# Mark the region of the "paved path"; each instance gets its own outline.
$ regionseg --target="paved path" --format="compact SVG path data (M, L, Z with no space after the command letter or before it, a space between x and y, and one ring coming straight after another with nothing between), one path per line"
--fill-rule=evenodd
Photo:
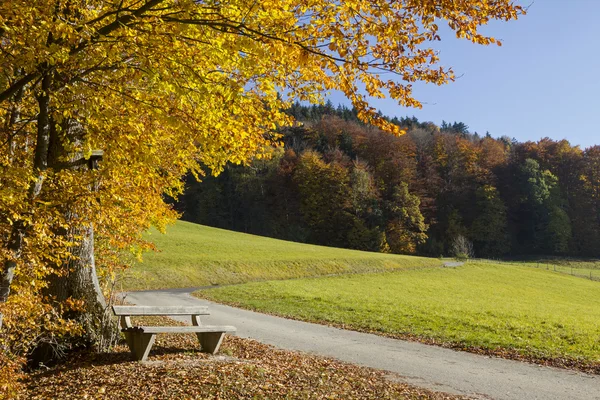
M465 264L466 263L458 261L454 261L452 262L444 262L443 266L445 267L454 268L459 267Z
M207 324L232 325L237 327L239 336L254 339L281 348L306 352L334 358L352 363L392 372L399 375L401 381L418 386L446 392L467 395L482 399L573 399L600 399L600 376L553 368L543 367L521 362L492 358L412 342L393 339L276 317L222 305L194 298L189 293L194 289L175 289L168 290L128 293L126 300L141 305L209 305L211 316L203 319Z

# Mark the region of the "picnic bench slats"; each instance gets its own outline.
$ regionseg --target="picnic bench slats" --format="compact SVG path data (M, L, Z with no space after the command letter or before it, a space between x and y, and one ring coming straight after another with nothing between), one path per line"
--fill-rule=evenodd
M163 333L195 333L199 340L202 351L214 354L218 351L226 332L235 332L236 328L232 326L219 326L201 325L200 315L209 315L208 307L202 306L191 307L181 306L112 306L113 313L120 318L122 331L129 347L135 358L139 361L146 360L154 342L156 334ZM131 316L176 316L186 315L191 316L192 326L132 326L131 321Z
M165 316L188 315L209 315L208 307L202 306L125 306L113 306L113 311L116 316L158 316L160 315Z
M210 326L204 325L206 326L142 326L129 328L122 331L127 332L157 333L203 333L226 332L235 332L236 328L232 326Z

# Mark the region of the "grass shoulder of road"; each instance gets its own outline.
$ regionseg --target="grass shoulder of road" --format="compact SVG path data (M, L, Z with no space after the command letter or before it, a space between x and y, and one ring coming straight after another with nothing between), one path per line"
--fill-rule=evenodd
M305 244L246 234L179 221L174 225L169 227L165 235L155 231L149 232L147 238L156 244L158 252L145 253L143 261L127 271L121 280L123 290L142 290L232 284L263 280L287 279L351 273L379 272L392 270L441 266L441 261L435 258L417 257L358 251Z
M286 317L400 338L411 339L458 349L557 366L575 368L600 374L600 283L540 269L510 264L470 263L458 268L436 268L383 273L281 281L259 282L219 288L198 292L197 296L219 302Z
M194 399L391 399L458 399L462 397L431 391L392 381L384 372L310 355L276 349L249 339L226 336L219 355L209 355L197 352L198 344L195 335L158 335L148 361L143 363L130 360L130 354L126 346L119 346L111 353L104 354L78 353L57 367L33 372L25 377L21 391L16 395L15 399L79 399L83 398L102 399L173 399L177 398Z

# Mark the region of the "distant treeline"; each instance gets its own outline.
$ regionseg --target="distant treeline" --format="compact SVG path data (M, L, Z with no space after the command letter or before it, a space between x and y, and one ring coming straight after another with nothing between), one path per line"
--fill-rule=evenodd
M222 228L302 242L366 250L439 256L449 254L456 238L463 237L471 241L477 256L490 257L547 254L582 256L600 256L600 145L583 150L565 140L557 141L546 138L539 141L521 143L506 137L498 139L469 132L465 123L421 123L416 118L388 119L407 130L407 135L396 137L359 122L354 110L329 104L321 106L294 105L288 112L304 125L284 130L284 148L274 149L271 160L255 160L251 166L228 166L219 177L206 177L200 184L190 177L184 194L176 205L185 220Z

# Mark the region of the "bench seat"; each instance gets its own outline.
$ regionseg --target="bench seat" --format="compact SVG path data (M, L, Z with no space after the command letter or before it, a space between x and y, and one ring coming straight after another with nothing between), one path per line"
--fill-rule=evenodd
M214 354L218 351L225 333L230 332L235 332L236 328L232 326L201 325L200 316L209 315L207 307L163 306L156 307L148 306L112 306L113 313L120 318L121 330L125 336L126 341L135 359L139 361L145 361L155 340L156 334L171 333L193 333L197 335L202 351ZM131 322L131 316L181 316L183 315L191 316L192 326L133 326Z
M122 332L134 332L154 334L163 333L203 333L226 332L235 332L236 328L232 326L216 326L205 325L201 326L136 326L129 328L122 329Z

